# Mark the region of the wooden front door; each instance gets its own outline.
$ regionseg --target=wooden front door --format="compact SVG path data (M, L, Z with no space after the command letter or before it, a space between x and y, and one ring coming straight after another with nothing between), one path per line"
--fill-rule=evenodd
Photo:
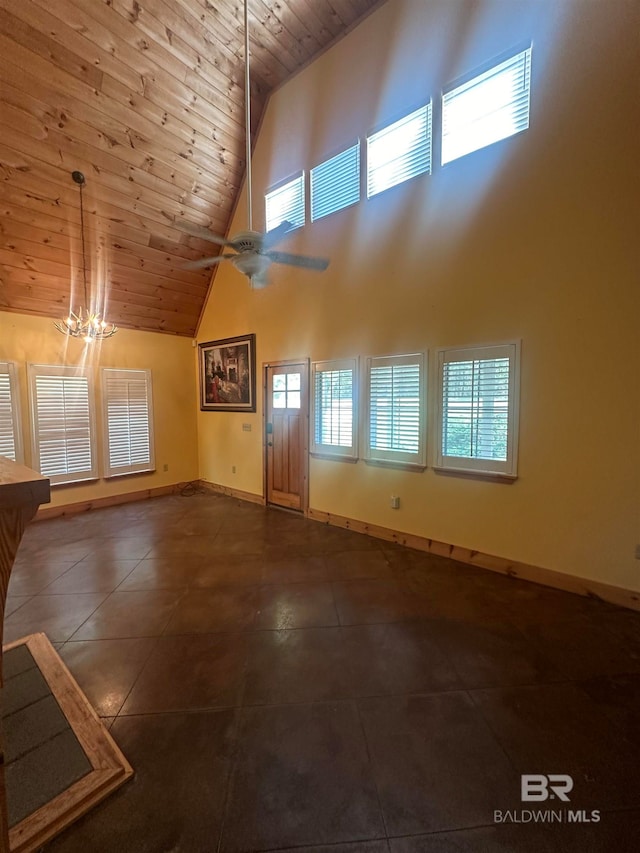
M266 472L266 489L267 503L297 510L306 510L308 457L307 444L309 408L308 384L309 378L308 361L300 361L265 365L265 382L266 452L265 456Z

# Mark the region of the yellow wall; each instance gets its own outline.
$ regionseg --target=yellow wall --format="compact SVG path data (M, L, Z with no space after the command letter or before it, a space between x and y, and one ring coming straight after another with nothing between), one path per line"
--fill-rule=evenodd
M633 183L639 147L635 98L637 6L624 2L477 2L390 0L358 28L272 96L254 154L254 204L260 229L266 187L316 163L433 96L436 138L441 87L506 51L533 42L531 127L527 132L440 168L436 144L433 172L302 229L283 243L282 249L330 256L332 265L323 275L274 266L269 289L250 293L246 280L228 264L219 269L199 334L200 341L256 332L258 362L307 356L318 359L429 350L432 390L437 347L522 340L519 479L511 485L426 472L411 473L368 465L312 460L310 474L311 507L622 587L640 589L640 564L633 555L640 536L638 512L639 454L637 212ZM258 494L262 492L261 388L256 415L198 413L200 472L204 479ZM247 227L241 204L231 231ZM392 492L402 499L399 511L388 507ZM434 459L434 440L430 431L428 453Z
M10 360L18 362L23 434L27 465L32 465L27 380L27 363L83 365L93 367L96 404L99 467L102 465L102 431L99 368L152 369L156 469L154 473L122 476L90 483L52 487L52 506L59 506L190 481L198 477L196 421L196 393L192 340L166 335L120 329L114 337L99 344L86 345L83 341L67 339L57 332L49 319L2 312L0 316L0 361Z

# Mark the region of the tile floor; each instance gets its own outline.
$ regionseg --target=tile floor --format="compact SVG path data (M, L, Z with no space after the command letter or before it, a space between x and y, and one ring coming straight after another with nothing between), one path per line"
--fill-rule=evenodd
M167 497L31 525L25 536L10 584L4 641L45 630L136 770L135 779L50 844L46 850L91 853L232 853L295 849L300 853L509 853L637 850L640 814L640 615L598 602L514 580L272 510L219 496ZM569 773L575 782L568 809L600 812L599 823L495 824L494 810L560 809L559 803L521 803L520 774Z

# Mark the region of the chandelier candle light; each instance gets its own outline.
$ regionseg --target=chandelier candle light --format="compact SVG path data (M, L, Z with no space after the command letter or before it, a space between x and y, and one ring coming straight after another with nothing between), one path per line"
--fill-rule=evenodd
M57 330L69 337L82 338L87 343L91 343L96 339L101 340L113 336L118 329L116 325L101 319L100 314L91 310L88 295L84 225L83 192L85 181L84 175L78 171L74 171L71 176L75 183L79 185L80 197L80 213L82 248L84 304L80 306L77 313L70 311L69 316L61 321L53 321Z

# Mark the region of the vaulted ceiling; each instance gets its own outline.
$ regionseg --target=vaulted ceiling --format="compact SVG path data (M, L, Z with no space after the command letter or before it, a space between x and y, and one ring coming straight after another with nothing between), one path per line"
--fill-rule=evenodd
M121 326L193 336L207 293L211 272L184 270L184 262L215 254L215 246L180 231L175 220L199 224L225 235L244 173L243 0L0 0L0 310L59 317L68 313L72 290L74 306L83 301L79 190L70 173L79 169L85 176L84 202L88 276L93 295L107 295L108 318ZM255 131L269 92L359 22L381 0L249 0L252 122Z

